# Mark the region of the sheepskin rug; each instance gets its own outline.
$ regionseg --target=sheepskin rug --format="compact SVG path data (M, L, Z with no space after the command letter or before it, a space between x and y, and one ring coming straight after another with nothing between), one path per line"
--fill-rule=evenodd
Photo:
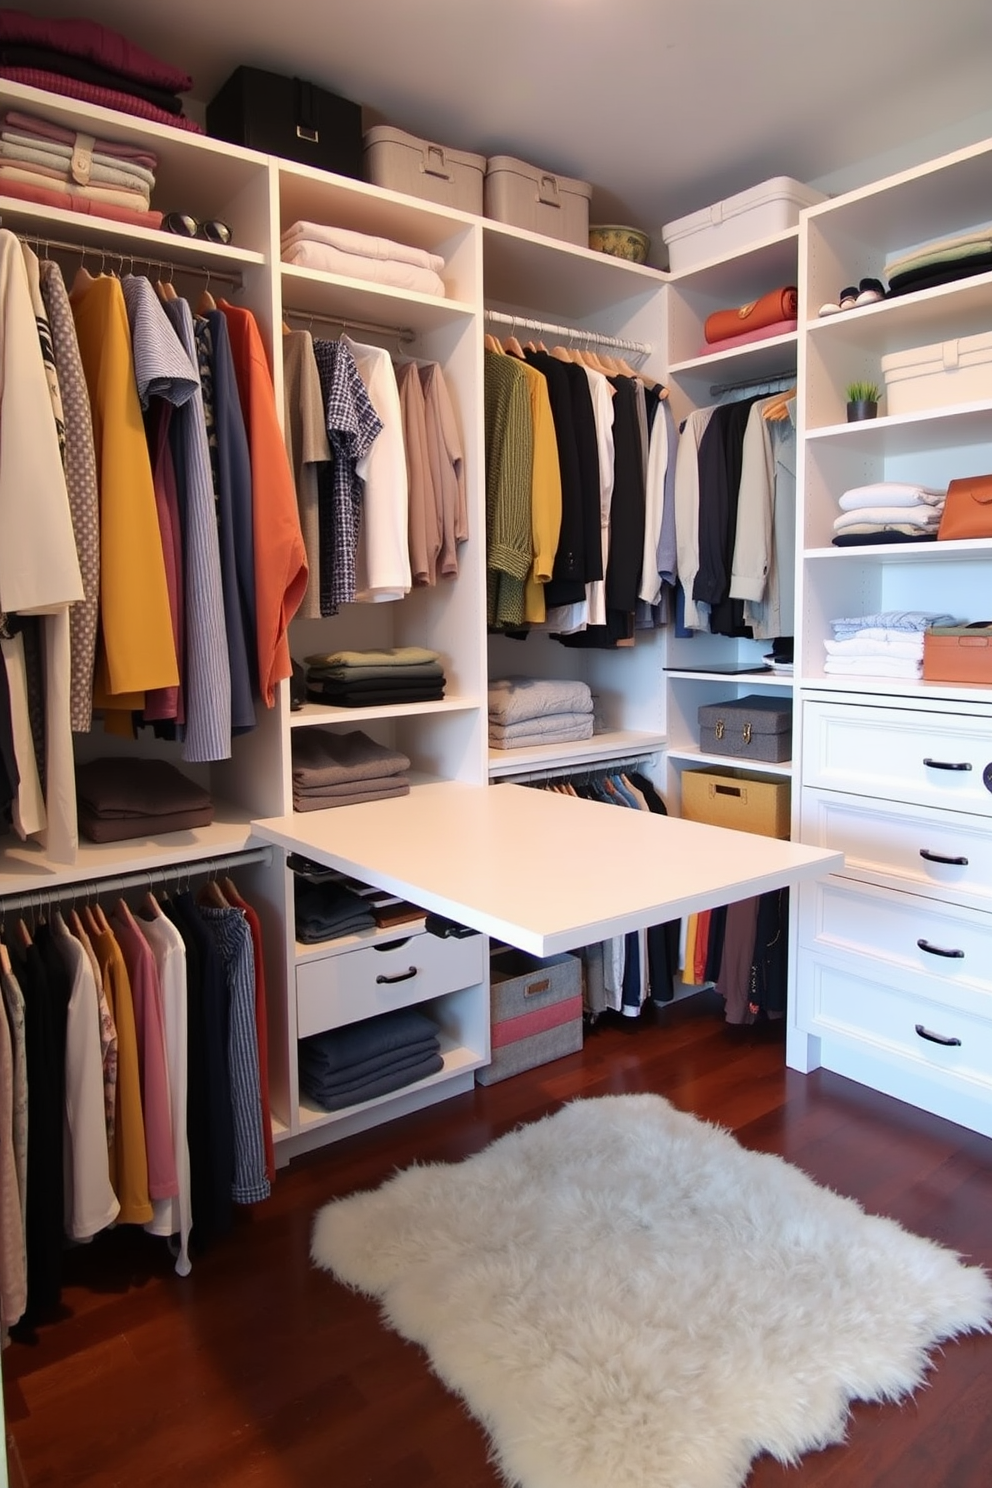
M679 1112L660 1096L634 1095L575 1101L548 1118L512 1131L464 1162L409 1167L378 1188L330 1203L317 1214L312 1240L312 1259L351 1287L379 1300L386 1322L425 1349L438 1376L461 1397L489 1434L493 1457L508 1483L537 1488L740 1488L756 1455L766 1451L785 1463L843 1438L850 1400L899 1401L923 1381L934 1344L968 1330L991 1331L992 1285L986 1274L949 1251L819 1186L779 1157L748 1152L726 1131Z

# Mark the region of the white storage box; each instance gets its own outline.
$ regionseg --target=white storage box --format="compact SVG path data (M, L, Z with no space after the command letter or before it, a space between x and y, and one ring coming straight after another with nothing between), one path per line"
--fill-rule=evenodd
M364 134L364 166L367 180L378 186L412 195L479 215L483 209L483 183L486 161L484 156L456 150L422 139L391 126L378 125Z
M904 414L945 405L992 399L992 332L978 334L883 355L881 361L889 414Z
M507 156L493 156L487 161L484 185L484 210L486 216L498 221L588 248L589 206L592 190L590 183L543 171L520 160Z
M668 247L671 273L681 273L703 262L747 248L753 242L798 225L800 210L825 201L826 195L792 178L781 176L769 179L751 188L663 226L662 237Z

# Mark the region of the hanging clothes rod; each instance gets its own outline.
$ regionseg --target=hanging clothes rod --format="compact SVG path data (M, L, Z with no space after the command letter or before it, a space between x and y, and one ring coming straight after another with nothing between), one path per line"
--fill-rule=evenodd
M652 348L650 344L597 332L551 323L494 310L485 309L485 318L488 322L520 329L532 330L552 336L583 341L606 348L614 348L645 357L651 353Z
M639 754L625 754L582 763L577 762L571 767L560 765L494 777L491 784L505 783L523 785L587 780L597 776L637 769L660 752L663 746L656 745Z
M122 892L130 888L150 888L154 885L216 873L220 870L234 869L257 863L271 864L272 848L266 847L213 857L176 863L167 867L79 880L11 895L0 895L0 923L7 912L27 908L35 908L58 901L81 899L89 894L98 895L111 891Z
M239 289L243 288L243 276L241 272L217 268L206 264L187 264L164 257L153 259L116 248L98 247L91 244L75 243L56 239L46 235L18 231L15 236L43 250L59 250L92 257L100 256L102 263L119 261L122 270L125 263L132 268L136 265L153 270L190 273L206 277L210 280L227 284ZM185 240L177 238L176 242Z
M792 368L767 374L763 377L753 376L745 380L711 385L709 391L711 396L715 397L728 392L752 389L768 388L769 392L780 390L773 385L780 383L786 384L795 382L797 374L796 369Z
M331 326L337 326L343 331L352 330L367 334L375 334L385 338L393 338L405 344L416 340L416 332L408 327L391 326L369 321L357 320L349 316L335 315L283 306L283 316L287 319L297 319L305 321L310 325L315 322Z

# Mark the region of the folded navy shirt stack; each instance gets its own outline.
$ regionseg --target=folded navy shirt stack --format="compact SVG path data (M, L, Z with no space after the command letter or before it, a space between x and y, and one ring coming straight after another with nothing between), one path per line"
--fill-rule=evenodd
M350 708L396 703L440 700L444 697L445 677L438 653L425 648L409 646L381 650L343 651L313 655L306 657L308 701Z
M390 1093L440 1071L443 1065L437 1028L428 1017L414 1009L399 1009L306 1038L299 1041L299 1074L301 1091L322 1110L337 1110Z
M370 902L340 882L329 881L315 885L297 877L294 884L296 937L301 943L312 944L375 928L376 920Z

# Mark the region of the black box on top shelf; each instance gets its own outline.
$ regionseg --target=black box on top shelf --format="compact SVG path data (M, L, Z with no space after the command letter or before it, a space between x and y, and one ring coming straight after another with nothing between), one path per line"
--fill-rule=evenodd
M249 67L238 66L206 108L207 131L212 137L349 177L361 178L363 169L362 106L306 81Z

